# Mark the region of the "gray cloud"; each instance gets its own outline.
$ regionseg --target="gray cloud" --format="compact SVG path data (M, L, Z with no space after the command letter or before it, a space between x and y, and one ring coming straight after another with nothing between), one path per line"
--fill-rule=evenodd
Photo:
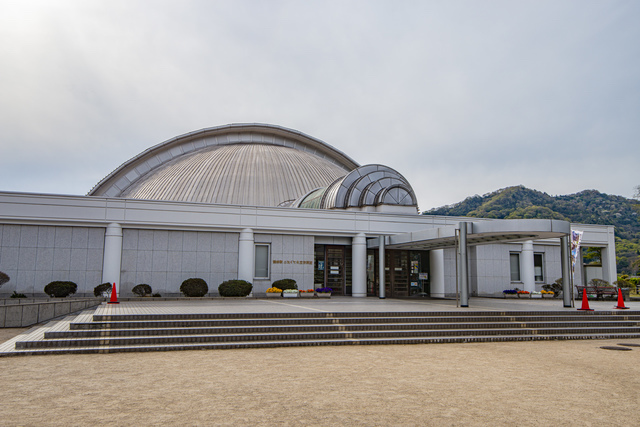
M119 164L154 144L191 130L235 122L266 122L294 128L328 142L362 163L384 163L398 170L412 182L423 209L456 202L467 196L519 184L559 195L590 188L630 197L640 181L637 167L640 106L640 27L640 6L637 2L533 1L444 2L428 1L180 1L0 1L0 163L0 190L83 194Z

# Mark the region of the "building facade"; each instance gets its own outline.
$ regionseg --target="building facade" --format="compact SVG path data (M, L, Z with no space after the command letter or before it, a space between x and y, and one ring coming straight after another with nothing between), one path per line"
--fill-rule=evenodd
M296 280L300 289L331 287L336 295L403 297L453 297L463 286L473 296L502 296L502 290L516 287L533 291L566 275L566 241L571 229L583 231L583 246L600 248L600 265L583 267L578 256L575 277L576 284L595 276L612 282L616 278L613 227L575 224L552 220L494 220L419 215L414 190L400 173L384 165L361 165L328 144L297 131L271 125L241 124L205 129L168 140L127 161L98 183L86 196L0 192L0 269L12 278L0 291L5 296L14 292L43 296L44 285L55 280L70 280L78 284L78 294L90 295L98 283L116 282L121 296L129 296L134 285L145 283L164 296L178 295L181 282L190 277L204 278L214 296L221 281L239 278L253 282L255 297L264 293L276 279L289 278Z

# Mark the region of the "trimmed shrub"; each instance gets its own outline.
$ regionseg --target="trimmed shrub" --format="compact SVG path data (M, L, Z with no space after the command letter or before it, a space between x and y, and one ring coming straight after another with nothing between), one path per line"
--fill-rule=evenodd
M112 291L112 284L110 283L104 283L95 287L93 292L95 297L105 297L109 295Z
M218 286L218 291L221 297L246 297L251 293L252 289L252 284L246 281L237 279L239 280L232 280L226 281L222 283Z
M6 283L9 282L10 278L7 274L1 271L0 272L0 287Z
M286 278L285 279L281 279L274 282L273 282L272 286L284 290L282 291L289 289L293 289L297 290L298 289L296 281L292 279Z
M152 293L152 289L150 285L146 284L138 284L132 289L132 293L140 297L142 297L153 294Z
M26 295L22 293L17 293L15 290L10 297L11 298L27 298L27 296Z
M180 287L180 291L187 297L202 297L207 294L208 290L208 285L203 279L199 278L190 278L184 281L183 281Z
M54 297L63 298L75 293L77 290L77 286L74 282L68 281L54 281L45 286L44 291L49 297Z

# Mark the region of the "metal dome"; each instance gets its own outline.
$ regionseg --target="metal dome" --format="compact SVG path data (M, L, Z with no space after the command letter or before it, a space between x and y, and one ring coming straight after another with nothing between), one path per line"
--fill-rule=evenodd
M95 186L87 195L141 199L260 206L277 206L296 199L318 187L325 187L359 166L355 161L322 141L293 130L271 125L247 124L236 124L202 130L177 137L149 149L125 163Z

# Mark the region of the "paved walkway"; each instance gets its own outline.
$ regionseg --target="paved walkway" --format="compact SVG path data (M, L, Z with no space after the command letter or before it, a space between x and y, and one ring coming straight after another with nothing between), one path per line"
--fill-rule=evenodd
M227 299L217 299L198 301L162 301L122 302L118 304L103 304L97 307L95 314L161 314L226 313L336 312L437 312L458 311L462 313L477 311L501 312L508 311L546 311L555 312L574 311L581 306L581 302L576 300L574 308L563 308L563 299L509 299L487 298L470 298L468 308L456 307L456 300L428 299L393 299L339 297L328 299L304 299L300 298L260 299L249 298ZM589 301L590 307L597 311L612 311L617 302L613 300ZM640 309L640 301L625 302L632 312Z

